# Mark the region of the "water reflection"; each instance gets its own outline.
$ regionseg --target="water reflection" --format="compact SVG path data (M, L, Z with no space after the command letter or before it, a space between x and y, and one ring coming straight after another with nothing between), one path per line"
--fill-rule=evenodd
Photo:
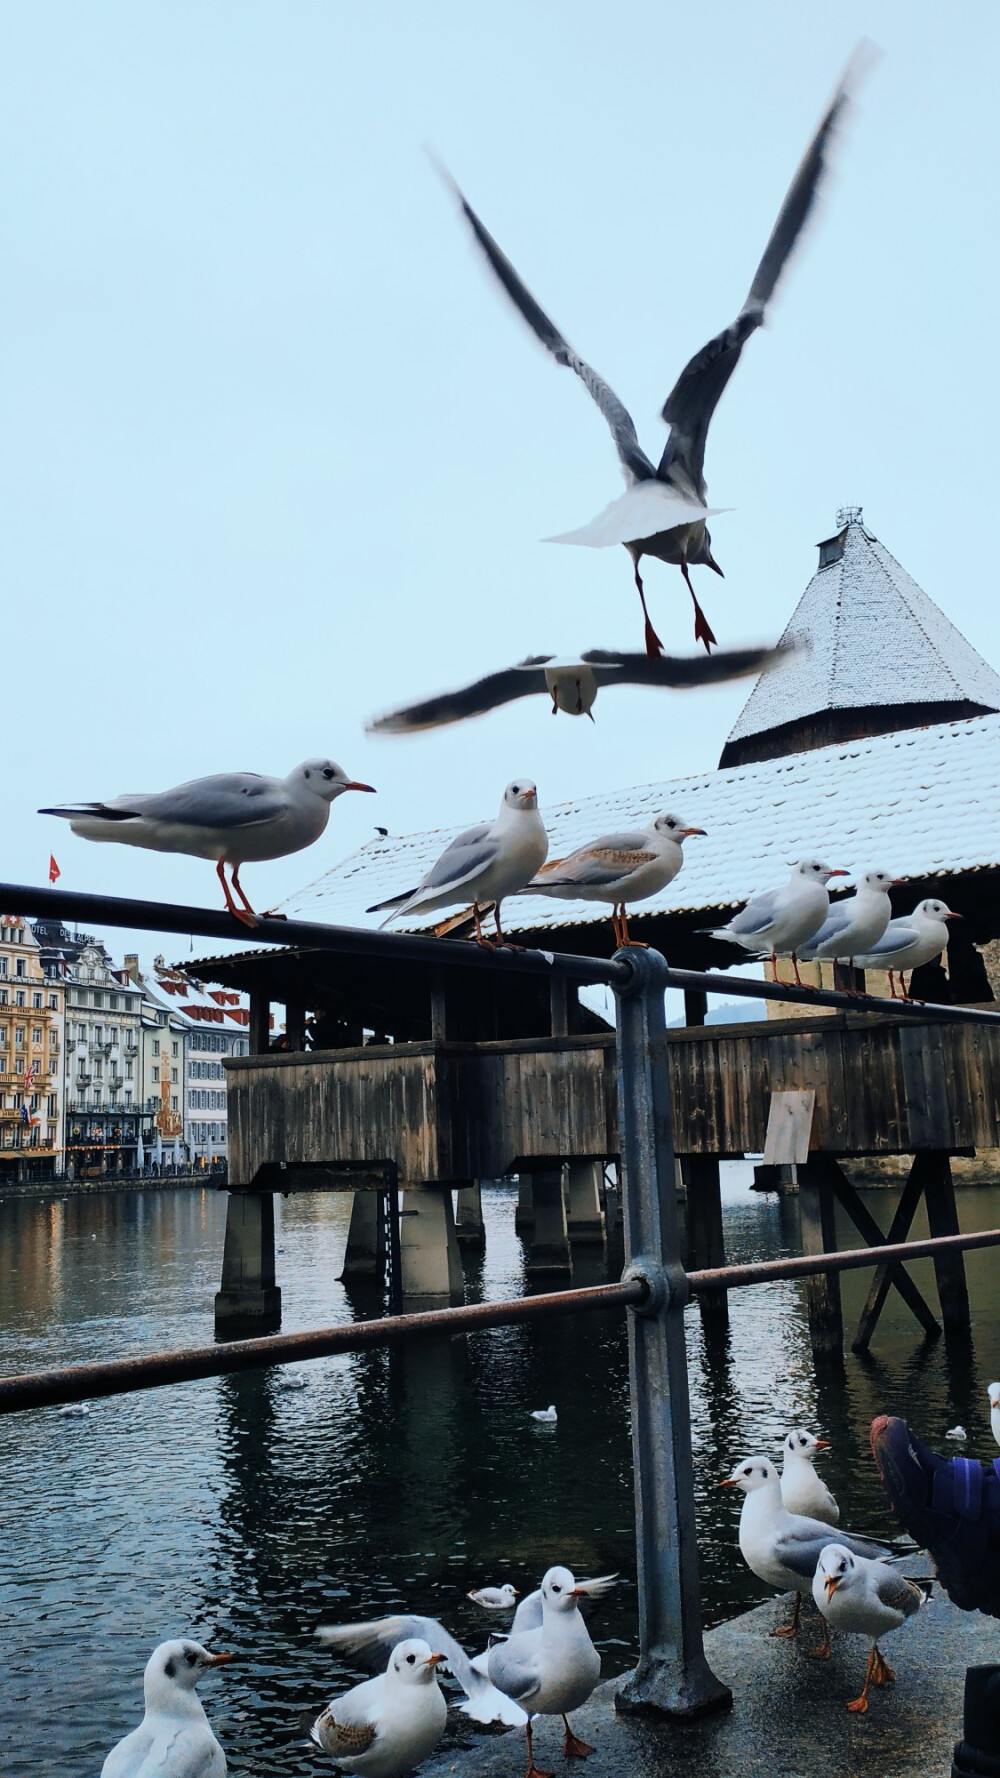
M13 1628L6 1694L0 1703L0 1769L36 1772L36 1724L47 1722L46 1773L63 1778L98 1769L108 1747L138 1719L141 1669L154 1642L185 1630L247 1656L205 1690L234 1771L260 1778L315 1771L296 1731L299 1712L327 1697L347 1671L311 1641L314 1623L410 1607L445 1617L461 1638L481 1646L488 1624L464 1594L480 1582L532 1582L556 1555L582 1573L622 1569L625 1584L594 1622L608 1673L627 1668L634 1654L633 1511L624 1320L615 1311L310 1363L307 1388L287 1392L277 1371L244 1374L96 1405L84 1421L42 1412L0 1422L4 1468L2 1601ZM815 1374L800 1287L769 1285L733 1295L729 1329L707 1339L696 1309L688 1315L693 1440L706 1616L717 1621L761 1596L735 1552L735 1508L715 1484L742 1454L775 1447L790 1424L812 1425L835 1444L826 1473L850 1524L879 1530L890 1523L867 1451L867 1421L886 1406L906 1414L936 1443L957 1420L970 1430L969 1450L992 1454L984 1389L1000 1369L995 1256L985 1251L967 1259L975 1321L972 1342L928 1342L892 1293L870 1355ZM0 1287L6 1371L120 1352L211 1340L226 1197L198 1191L93 1196L0 1206ZM372 1313L372 1291L336 1282L347 1234L349 1199L323 1194L279 1201L279 1272L287 1330ZM751 1197L745 1169L727 1172L726 1244L734 1261L793 1251L797 1244L795 1202ZM524 1289L523 1251L513 1232L514 1193L503 1188L487 1196L488 1251L465 1256L470 1299L491 1300ZM1000 1215L1000 1192L962 1193L961 1226L990 1226ZM845 1328L856 1325L870 1275L843 1277ZM576 1282L602 1275L600 1252L582 1248ZM529 1410L555 1401L557 1425L533 1423ZM932 1267L924 1261L913 1272L933 1304ZM893 1201L880 1192L869 1203L885 1227Z

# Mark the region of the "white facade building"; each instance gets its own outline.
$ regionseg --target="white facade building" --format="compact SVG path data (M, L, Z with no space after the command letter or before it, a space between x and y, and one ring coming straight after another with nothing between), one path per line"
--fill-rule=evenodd
M228 1056L249 1054L249 1008L246 997L229 989L206 987L178 970L169 968L161 956L154 961L153 981L164 1004L183 1015L187 1022L183 1113L187 1148L194 1166L219 1170L227 1161L227 1097L223 1061Z
M66 1164L77 1175L125 1172L135 1168L140 1127L143 1115L140 1074L141 992L114 968L102 944L90 940L67 970L65 1066L66 1121Z

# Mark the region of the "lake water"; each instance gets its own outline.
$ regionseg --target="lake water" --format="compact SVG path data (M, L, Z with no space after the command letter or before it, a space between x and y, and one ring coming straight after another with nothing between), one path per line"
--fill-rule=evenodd
M188 1634L241 1657L201 1689L235 1775L280 1778L318 1772L297 1723L355 1675L311 1641L313 1626L406 1608L441 1617L466 1645L483 1646L489 1620L463 1597L472 1585L509 1580L524 1591L557 1559L582 1574L621 1569L623 1583L592 1624L610 1676L635 1659L633 1511L624 1315L612 1311L422 1345L412 1353L344 1355L308 1365L309 1387L289 1393L277 1369L96 1402L85 1420L41 1410L0 1419L0 1612L5 1626L0 1725L0 1771L12 1778L96 1778L108 1748L141 1717L141 1672L152 1646L169 1635ZM815 1377L800 1286L771 1285L733 1294L729 1340L706 1344L696 1308L687 1317L705 1619L718 1622L765 1595L742 1565L735 1542L737 1507L715 1484L743 1454L775 1450L788 1427L803 1423L834 1441L826 1473L849 1527L877 1530L891 1525L866 1444L869 1419L883 1409L904 1414L939 1448L948 1426L965 1424L971 1453L992 1455L985 1390L1000 1369L996 1251L966 1257L975 1319L972 1340L925 1345L907 1311L891 1296L870 1356ZM3 1372L210 1341L226 1208L225 1193L193 1190L0 1203L0 1315ZM286 1332L373 1312L338 1282L350 1199L319 1194L279 1200L278 1264ZM748 1167L725 1168L727 1254L734 1262L796 1250L795 1204L750 1195ZM469 1299L497 1298L523 1290L523 1252L513 1232L514 1191L500 1187L486 1195L487 1255L465 1263ZM1000 1190L983 1188L959 1194L962 1228L997 1226ZM871 1273L844 1277L845 1324L856 1319ZM877 1191L867 1201L885 1228L896 1194ZM575 1281L597 1281L602 1262L584 1254ZM556 1402L557 1425L535 1424L528 1410ZM931 1266L912 1268L933 1303Z

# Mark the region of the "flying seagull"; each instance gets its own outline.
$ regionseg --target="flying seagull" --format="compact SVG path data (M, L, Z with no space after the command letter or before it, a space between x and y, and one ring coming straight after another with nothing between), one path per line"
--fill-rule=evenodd
M766 670L788 650L756 647L688 657L656 656L592 649L578 656L532 655L515 665L486 676L462 688L386 713L368 723L365 731L372 734L412 733L460 721L522 698L541 694L550 697L552 714L590 715L601 687L628 684L680 689L717 683Z
M161 852L174 852L214 860L229 912L241 923L255 927L258 919L239 883L239 869L246 863L280 858L312 844L325 831L332 801L347 790L372 792L374 787L349 779L341 767L326 759L312 759L297 767L284 779L248 773L218 774L194 780L162 793L125 795L107 801L85 802L42 809L38 812L66 818L75 834L95 842L113 841ZM244 906L236 906L223 870L227 862L232 868L232 885Z
M550 540L599 547L622 543L630 555L644 614L646 653L654 656L663 649L649 619L638 563L645 554L680 567L695 607L695 637L708 648L716 642L693 588L688 568L693 562L723 573L713 558L706 520L716 510L707 508L704 457L708 426L748 338L764 322L769 302L813 206L826 166L831 138L852 91L863 55L856 52L823 116L789 188L744 303L734 322L713 338L688 362L663 407L662 417L671 429L658 465L642 451L631 415L607 383L580 357L543 310L444 167L438 169L451 186L496 277L535 334L559 364L574 370L610 425L628 491L587 526ZM696 238L698 229L697 200L690 222Z

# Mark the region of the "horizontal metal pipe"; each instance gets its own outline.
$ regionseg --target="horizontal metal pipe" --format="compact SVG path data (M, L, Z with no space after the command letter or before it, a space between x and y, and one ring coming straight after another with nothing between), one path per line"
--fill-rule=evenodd
M830 1273L913 1260L948 1252L968 1250L1000 1244L1000 1229L994 1229L892 1244L785 1258L695 1271L688 1274L688 1284L692 1293L720 1288L739 1288L766 1282L800 1278L818 1273Z
M286 1364L434 1335L452 1335L479 1329L533 1321L549 1315L642 1304L648 1287L639 1279L502 1301L346 1323L328 1328L57 1368L0 1379L0 1414L43 1406L54 1406L280 1364Z
M681 990L694 988L714 993L812 1006L825 1006L845 1011L895 1015L905 1018L925 1019L929 1016L945 1021L979 1024L1000 1022L1000 1013L968 1007L927 1002L894 1000L870 995L851 995L842 991L801 987L791 984L766 982L718 971L701 972L667 966L667 987Z

